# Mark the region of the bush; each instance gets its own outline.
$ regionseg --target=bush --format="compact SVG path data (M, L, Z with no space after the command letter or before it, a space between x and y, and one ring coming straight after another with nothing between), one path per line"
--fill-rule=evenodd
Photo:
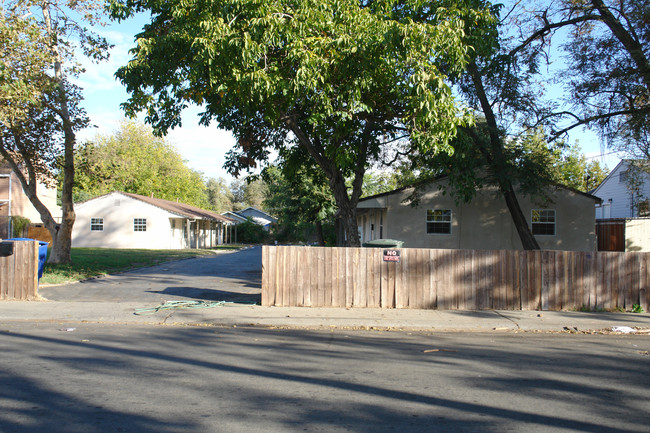
M15 238L19 238L27 236L27 230L31 222L29 219L21 216L14 216L11 218L12 226L12 233L11 237Z
M236 226L237 234L237 243L249 243L253 244L264 243L269 239L269 235L267 231L261 226L249 219L242 223L241 223Z

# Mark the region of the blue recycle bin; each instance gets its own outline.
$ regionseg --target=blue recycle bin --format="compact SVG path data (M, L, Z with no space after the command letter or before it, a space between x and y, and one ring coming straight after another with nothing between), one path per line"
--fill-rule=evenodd
M39 241L39 253L38 276L39 281L42 277L45 263L47 258L48 242ZM35 239L27 238L13 238L4 240L8 241L36 241Z

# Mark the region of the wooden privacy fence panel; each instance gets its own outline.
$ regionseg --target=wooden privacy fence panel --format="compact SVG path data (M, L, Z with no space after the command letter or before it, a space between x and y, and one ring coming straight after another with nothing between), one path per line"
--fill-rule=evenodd
M560 310L572 309L611 310L621 308L630 310L635 303L648 310L648 265L650 253L584 252L550 251L502 251L419 249L400 249L400 262L384 261L382 248L325 248L321 247L263 246L262 304L269 306L352 307L486 310L487 309Z
M608 219L604 220L596 220L597 251L617 251L621 252L625 251L626 229L626 219Z
M39 243L34 241L5 241L0 243L0 300L30 300L38 297L37 293L38 287L38 274L37 276L39 258L38 253Z

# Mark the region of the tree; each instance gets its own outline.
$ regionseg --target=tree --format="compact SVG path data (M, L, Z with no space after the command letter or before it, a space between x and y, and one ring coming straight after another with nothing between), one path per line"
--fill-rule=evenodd
M583 192L591 192L606 178L609 173L609 169L605 166L601 166L597 160L588 162L584 154L579 154L579 148L573 147L560 155L555 165L557 172L557 182Z
M268 194L268 188L265 182L257 176L247 176L247 177L236 179L231 182L230 189L233 198L232 203L233 209L238 211L250 207L265 209L264 202Z
M544 113L537 119L538 123L546 122L553 128L551 137L560 137L575 127L586 126L596 129L611 147L620 149L628 153L648 156L650 115L650 27L647 20L650 15L650 2L646 0L564 0L533 14L537 21L528 39L543 39L548 45L556 32L567 29L569 33L563 48L568 55L567 69L561 71L560 79L569 89L564 99L568 108Z
M233 195L223 178L210 178L206 183L206 192L207 192L209 208L221 213L232 209Z
M277 240L300 241L309 241L314 234L319 245L324 246L327 242L324 227L330 226L333 233L334 219L336 211L336 204L323 173L315 166L311 160L300 154L305 151L299 147L296 152L283 156L278 165L268 167L263 171L262 176L268 186L269 191L268 198L264 201L265 206L278 220L278 227L276 234Z
M208 207L208 199L206 186L200 173L190 169L175 148L164 140L153 135L147 126L134 122L123 122L114 134L106 136L97 136L93 141L85 143L79 148L75 156L75 163L78 168L75 183L76 199L93 197L115 191L121 191L186 203L200 207Z
M71 233L75 218L72 196L74 177L74 150L77 131L87 125L88 120L78 103L81 99L80 89L68 82L68 77L81 71L74 61L75 46L94 60L103 60L107 55L108 43L88 30L81 22L92 25L96 23L99 6L92 1L60 2L35 2L16 0L3 3L0 31L0 44L4 54L0 66L0 86L3 92L1 97L0 154L16 174L26 194L40 215L53 240L53 244L49 259L51 263L70 263ZM53 170L62 170L62 218L59 224L39 199L36 193L37 182L45 178L51 179Z
M194 1L132 0L112 0L112 16L120 20L140 11L152 12L152 20L138 36L138 45L133 51L134 59L116 73L131 95L124 107L130 116L147 109L147 121L162 133L179 124L181 112L189 102L205 107L201 122L207 125L212 119L234 133L239 144L230 152L227 167L234 175L267 160L269 151L301 146L325 175L336 201L347 244L355 246L360 244L356 221L356 206L362 191L363 176L370 162L376 159L383 148L402 138L407 138L410 148L425 153L451 150L448 144L458 126L468 124L472 118L456 104L445 78L461 72L472 49L463 38L465 24L476 29L492 25L492 15L487 8L470 9L464 2L438 0L432 2L379 0L372 2L348 0L270 0L262 2L247 0L225 0L215 7L208 3ZM404 14L411 10L428 10L428 21L417 22ZM483 44L491 33L487 32L473 42ZM345 182L352 179L349 191Z

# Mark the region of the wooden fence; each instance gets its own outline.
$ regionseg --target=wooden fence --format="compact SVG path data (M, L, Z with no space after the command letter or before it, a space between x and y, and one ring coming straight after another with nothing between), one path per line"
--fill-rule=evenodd
M38 282L38 275L37 275L39 259L38 254L39 243L32 241L6 241L0 243L0 300L28 300L37 298Z
M262 306L356 307L483 310L488 309L558 310L579 309L600 310L631 309L636 303L648 311L647 289L650 284L648 273L650 253L580 252L552 251L504 251L413 249L400 249L399 262L384 261L384 250L380 248L325 248L317 247L263 246Z

